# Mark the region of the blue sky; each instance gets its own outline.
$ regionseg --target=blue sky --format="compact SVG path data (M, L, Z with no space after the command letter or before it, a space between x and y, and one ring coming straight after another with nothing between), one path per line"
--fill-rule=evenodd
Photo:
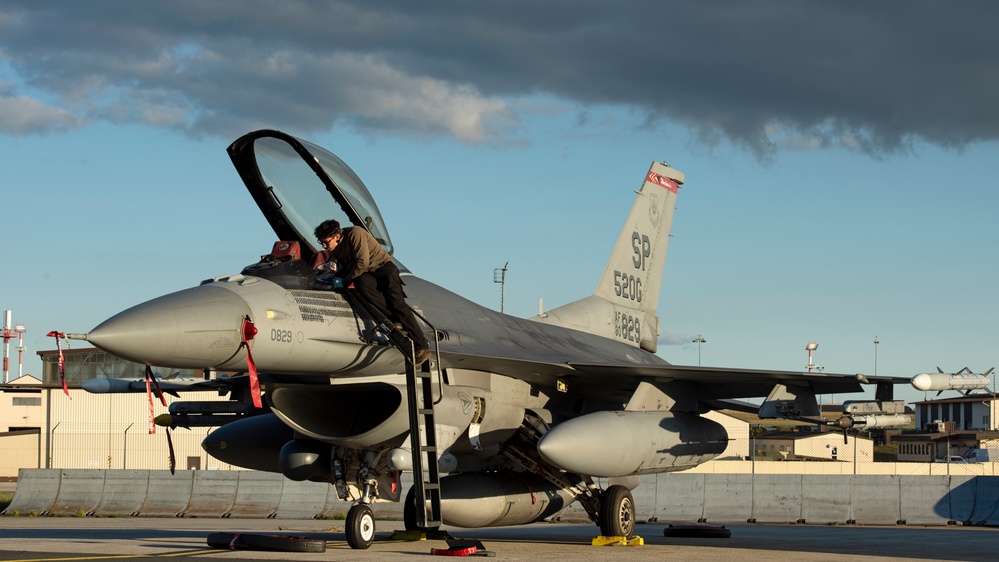
M132 11L130 3L5 3L0 9L0 153L3 159L0 306L27 327L24 373L40 372L36 351L55 347L47 331L85 332L119 310L220 274L237 272L269 251L274 238L230 164L224 149L236 136L261 127L280 129L328 148L347 162L365 182L381 207L400 260L415 273L496 310L501 296L492 271L508 262L505 311L523 317L584 297L593 290L650 161L664 159L687 175L677 203L659 310L663 329L659 354L675 364L697 364L696 334L704 334L703 365L800 370L807 363L806 342L819 341L815 361L829 372L874 372L878 336L878 373L909 376L937 368L985 370L994 365L996 252L994 163L999 153L994 62L980 59L997 40L977 24L992 4L964 4L946 19L965 41L917 35L941 17L934 4L900 3L779 4L781 12L723 2L704 9L684 3L662 3L674 26L645 37L633 31L648 15L628 2L612 13L598 3L579 2L569 20L555 18L557 2L529 18L508 3L440 4L441 10L412 11L406 4L331 2L317 15L311 2L252 3L243 11L226 2L157 4Z

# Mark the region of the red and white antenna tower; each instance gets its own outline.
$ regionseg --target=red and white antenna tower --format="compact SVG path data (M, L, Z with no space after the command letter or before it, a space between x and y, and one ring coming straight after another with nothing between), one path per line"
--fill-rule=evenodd
M19 355L18 362L18 377L22 376L23 354L24 349L23 342L23 335L26 330L24 324L11 325L12 312L8 309L5 313L5 322L2 332L2 336L4 344L3 363L3 384L9 383L9 344L10 340L16 337L18 340L17 350Z

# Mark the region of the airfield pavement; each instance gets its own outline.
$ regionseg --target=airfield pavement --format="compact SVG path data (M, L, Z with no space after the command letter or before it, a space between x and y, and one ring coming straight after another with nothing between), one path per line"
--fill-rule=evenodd
M472 530L449 529L453 537L480 539L496 560L679 561L801 561L976 560L995 560L999 551L999 529L972 527L880 527L784 525L731 525L732 537L722 539L664 538L664 524L639 524L637 532L645 541L645 546L590 546L597 529L591 524L539 523L526 526ZM391 531L402 528L402 521L378 521L376 541L369 550L350 550L345 541L341 520L45 517L0 517L0 560L38 561L154 560L185 558L247 560L403 560L431 556L431 548L447 549L443 540L407 541L390 540ZM327 551L322 553L298 553L242 550L218 550L207 546L207 536L214 531L288 535L326 540Z

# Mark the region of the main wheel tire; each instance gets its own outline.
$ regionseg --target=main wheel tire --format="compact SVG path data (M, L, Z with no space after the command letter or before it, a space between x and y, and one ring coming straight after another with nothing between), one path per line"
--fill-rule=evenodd
M415 485L408 490L403 506L403 513L404 527L406 531L416 531L437 532L440 526L421 528L418 523L418 518L416 494Z
M417 524L416 501L416 494L415 485L409 488L403 504L403 513L404 527L406 531L416 531L420 530Z
M635 530L636 516L635 506L632 494L626 486L614 485L609 487L603 492L600 504L600 525L601 533L606 536L622 536L629 537L633 535Z
M375 531L375 522L371 508L365 504L356 504L350 508L347 515L345 527L346 538L349 546L353 549L366 549L370 547L373 542Z

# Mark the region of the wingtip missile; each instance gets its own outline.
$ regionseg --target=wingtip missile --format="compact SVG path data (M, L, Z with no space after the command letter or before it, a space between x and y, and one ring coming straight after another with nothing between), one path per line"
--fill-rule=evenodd
M992 368L985 374L972 373L969 368L967 373L963 370L952 374L942 372L938 373L924 373L918 374L911 379L911 384L915 389L923 391L968 390L988 388L991 383L987 375L992 372Z
M84 381L81 386L85 391L95 394L106 394L125 393L145 391L144 381L138 381L140 384L134 385L132 384L138 382L134 379L106 378L97 378Z

